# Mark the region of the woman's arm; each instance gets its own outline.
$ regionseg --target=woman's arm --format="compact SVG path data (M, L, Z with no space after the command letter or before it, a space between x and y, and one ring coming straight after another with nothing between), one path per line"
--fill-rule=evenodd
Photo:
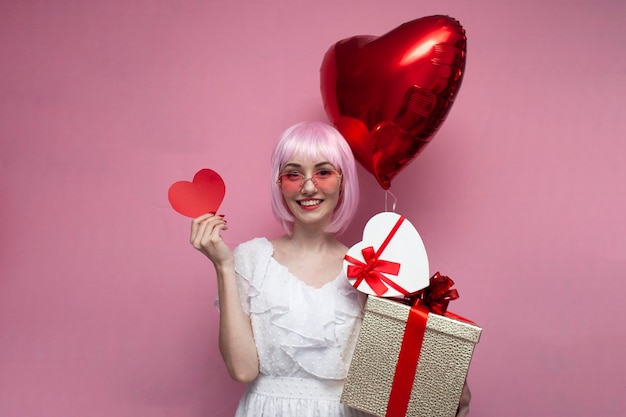
M220 322L219 341L220 351L231 377L240 382L249 382L255 379L259 372L259 365L257 353L252 331L250 318L242 309L236 278L233 253L223 240L220 232L227 229L226 223L221 216L206 214L193 220L190 240L193 246L208 257L213 263L216 271L220 313Z

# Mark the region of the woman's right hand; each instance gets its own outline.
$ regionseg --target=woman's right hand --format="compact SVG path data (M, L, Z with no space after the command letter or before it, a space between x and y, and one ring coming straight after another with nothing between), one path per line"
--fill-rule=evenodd
M219 267L234 262L234 257L232 252L221 236L221 232L228 229L226 221L219 215L208 213L195 218L192 222L191 229L190 243L212 261L216 267Z

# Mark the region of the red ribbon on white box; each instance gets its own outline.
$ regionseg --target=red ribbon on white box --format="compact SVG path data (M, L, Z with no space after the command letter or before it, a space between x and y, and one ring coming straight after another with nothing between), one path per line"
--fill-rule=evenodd
M370 286L377 296L381 296L388 291L388 286L405 295L409 295L410 293L392 280L385 276L384 274L398 275L401 264L394 262L380 259L381 255L405 219L404 215L400 217L377 251L371 246L363 248L361 252L366 262L362 262L346 254L344 259L353 264L348 266L347 273L347 277L356 279L353 285L357 289L363 280Z
M424 246L419 234L408 218L394 212L383 212L375 215L365 224L362 240L351 246L344 257L343 270L348 280L357 290L366 294L382 297L404 297L409 296L428 286L429 280L428 260Z

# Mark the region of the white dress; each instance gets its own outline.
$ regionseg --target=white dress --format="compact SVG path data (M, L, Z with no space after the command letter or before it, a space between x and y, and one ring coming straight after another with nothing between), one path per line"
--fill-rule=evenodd
M236 417L350 417L368 415L341 404L339 400L361 322L365 296L354 289L343 274L320 288L311 287L293 275L273 258L273 246L266 238L257 238L239 245L235 250L235 263L238 284L244 310L250 316L260 364L260 373L256 380L249 384L236 412Z

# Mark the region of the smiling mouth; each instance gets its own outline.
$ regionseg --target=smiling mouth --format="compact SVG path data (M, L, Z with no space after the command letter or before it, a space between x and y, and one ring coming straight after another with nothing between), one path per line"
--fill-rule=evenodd
M311 199L309 200L304 200L298 201L298 204L305 207L309 207L321 204L324 201L320 199Z

